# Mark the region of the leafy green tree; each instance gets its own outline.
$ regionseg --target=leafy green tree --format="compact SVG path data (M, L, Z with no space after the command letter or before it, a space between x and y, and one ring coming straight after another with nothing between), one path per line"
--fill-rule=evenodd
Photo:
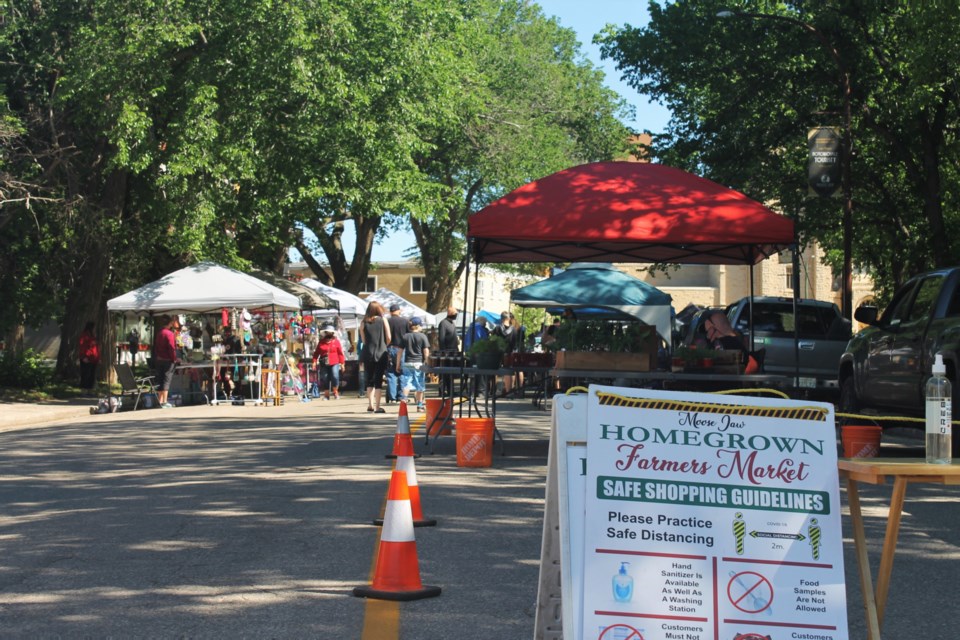
M957 147L959 44L947 35L960 26L960 9L955 3L918 5L835 2L769 2L757 0L732 3L709 0L695 3L650 3L650 23L645 27L609 28L601 38L604 53L614 59L634 87L669 106L673 116L665 134L654 138L654 152L660 161L694 171L740 190L797 218L802 238L818 240L828 251L828 259L837 271L842 259L841 201L806 197L807 129L824 124L842 124L842 85L831 47L850 76L852 113L852 189L854 205L853 257L855 265L870 271L883 292L917 271L954 262L957 233Z
M602 74L583 58L573 32L544 17L538 6L522 1L496 2L479 1L472 4L456 40L450 42L450 62L447 67L449 99L420 133L430 146L416 162L435 187L424 210L411 212L410 221L419 247L427 282L427 309L435 312L447 306L466 265L466 229L468 217L497 197L525 183L579 163L625 156L630 133L617 117L626 115L625 107L616 94L603 86Z
M105 299L129 286L205 257L242 266L244 255L278 254L275 228L286 222L255 196L256 181L284 171L271 147L287 119L304 107L295 88L311 71L296 63L296 52L317 37L318 26L336 21L312 5L277 4L255 0L227 0L199 5L184 2L127 4L97 0L78 2L56 0L46 3L7 3L11 9L0 25L0 77L17 146L4 152L3 167L34 167L35 193L49 199L15 202L5 223L24 232L13 248L19 272L31 275L29 293L15 297L19 319L38 322L49 310L34 303L43 296L61 309L62 337L57 371L64 377L74 375L76 339L84 322L95 319L108 342ZM3 289L23 290L14 271L0 274Z

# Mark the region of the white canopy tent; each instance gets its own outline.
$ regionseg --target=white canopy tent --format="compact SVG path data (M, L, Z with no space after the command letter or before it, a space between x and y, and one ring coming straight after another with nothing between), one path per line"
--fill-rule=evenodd
M356 329L361 318L365 315L368 302L353 294L322 283L311 278L300 279L300 284L319 292L339 303L339 311L330 309L326 310L321 310L314 312L314 317L325 318L332 318L339 315L346 329Z
M298 298L260 279L213 262L202 262L179 270L108 301L107 307L110 312L157 313L209 313L223 308L272 309L277 311L300 310L300 302Z
M405 299L397 294L385 288L380 288L367 296L367 302L376 301L383 305L384 309L388 309L392 304L396 304L400 306L400 315L407 318L419 317L422 319L425 326L434 327L437 325L437 320L434 314L430 313Z

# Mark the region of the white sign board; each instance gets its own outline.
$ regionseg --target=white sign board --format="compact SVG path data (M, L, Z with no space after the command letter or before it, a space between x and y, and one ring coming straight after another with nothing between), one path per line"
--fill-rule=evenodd
M587 640L765 640L791 639L844 640L848 639L836 446L832 405L751 397L723 396L592 386L588 397L581 638Z

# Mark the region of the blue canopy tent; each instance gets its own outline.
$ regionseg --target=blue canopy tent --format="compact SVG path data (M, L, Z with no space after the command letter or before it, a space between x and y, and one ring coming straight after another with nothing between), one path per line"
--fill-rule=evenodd
M607 263L573 263L567 270L544 280L511 291L511 302L522 307L542 307L553 313L560 313L564 307L572 307L578 314L617 318L635 319L654 326L667 345L671 344L672 320L671 296L644 282L619 270Z

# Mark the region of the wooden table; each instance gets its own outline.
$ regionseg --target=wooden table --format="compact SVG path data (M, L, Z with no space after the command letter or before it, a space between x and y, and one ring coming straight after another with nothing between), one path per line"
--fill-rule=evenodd
M838 460L838 467L841 477L847 480L847 494L853 528L855 546L866 613L869 640L880 640L880 630L883 620L907 485L911 483L931 483L949 485L960 485L960 463L945 464L929 464L920 459L854 458ZM877 583L874 589L866 546L865 531L861 512L858 484L862 482L879 485L886 483L888 477L894 481L886 530L877 577Z
M689 387L707 384L728 388L741 386L754 387L765 385L787 390L793 385L793 377L769 374L726 374L707 372L696 373L656 371L587 370L553 368L549 374L556 378L567 379L594 379L613 380L620 379L636 381L643 383L659 383L666 389L684 390Z

